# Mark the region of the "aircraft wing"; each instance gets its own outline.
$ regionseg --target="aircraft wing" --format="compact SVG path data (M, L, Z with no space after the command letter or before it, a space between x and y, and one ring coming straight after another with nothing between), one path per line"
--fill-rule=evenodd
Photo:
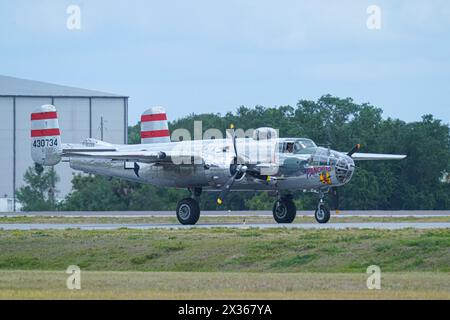
M368 153L355 153L351 156L355 161L372 160L400 160L406 158L406 155L383 154Z
M166 152L160 151L104 151L99 149L90 151L85 149L65 149L63 152L63 156L68 157L75 157L99 159L114 160L122 160L131 162L156 163L169 163L178 164L203 163L203 160L201 156L194 154L189 154L181 152L173 151Z

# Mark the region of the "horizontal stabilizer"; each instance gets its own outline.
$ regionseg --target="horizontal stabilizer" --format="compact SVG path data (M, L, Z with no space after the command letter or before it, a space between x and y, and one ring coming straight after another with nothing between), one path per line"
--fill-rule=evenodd
M87 138L80 144L69 143L65 144L62 145L63 153L63 154L67 154L72 152L97 152L116 151L116 149L115 145L99 140L92 138Z

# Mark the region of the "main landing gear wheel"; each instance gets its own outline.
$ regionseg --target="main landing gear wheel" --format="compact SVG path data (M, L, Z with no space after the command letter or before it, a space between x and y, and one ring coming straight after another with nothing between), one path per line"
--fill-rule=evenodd
M185 225L192 225L196 224L199 219L200 215L200 208L198 202L194 199L190 198L186 198L179 201L177 207L176 212L178 221L182 224Z
M328 222L330 218L330 211L328 207L325 203L320 203L318 207L315 212L315 218L317 222L323 224Z
M296 209L295 205L293 201L289 199L282 198L274 202L273 209L273 216L276 222L279 223L292 223L294 220L296 216Z

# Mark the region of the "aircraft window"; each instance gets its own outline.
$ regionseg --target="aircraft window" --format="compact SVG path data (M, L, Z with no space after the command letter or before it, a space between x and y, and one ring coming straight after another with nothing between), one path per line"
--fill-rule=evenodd
M292 142L288 142L286 145L286 152L289 153L293 153L294 151L294 143Z
M314 142L308 139L304 139L306 140L298 140L295 142L294 149L294 153L308 153L312 152L311 149L314 149L318 147L314 144Z
M317 147L312 140L307 139L303 140L297 140L294 142L287 142L281 143L278 145L278 149L280 153L300 153L309 152L312 150L308 150L304 151L305 149L316 148L318 148Z
M299 143L304 147L302 148L313 148L317 147L313 141L308 139L306 139L297 141Z
M301 143L297 141L294 145L293 148L294 153L296 153L300 151L305 148Z

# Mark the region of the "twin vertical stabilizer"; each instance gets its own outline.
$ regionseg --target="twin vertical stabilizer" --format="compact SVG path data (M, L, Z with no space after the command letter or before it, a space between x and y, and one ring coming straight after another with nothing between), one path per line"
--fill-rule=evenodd
M157 106L149 109L142 114L141 119L141 144L157 143L161 143L170 142L170 133L168 127L167 117L164 107Z
M50 166L55 165L61 161L62 149L58 119L56 109L53 105L42 105L34 110L31 116L31 155L34 162L43 165Z

